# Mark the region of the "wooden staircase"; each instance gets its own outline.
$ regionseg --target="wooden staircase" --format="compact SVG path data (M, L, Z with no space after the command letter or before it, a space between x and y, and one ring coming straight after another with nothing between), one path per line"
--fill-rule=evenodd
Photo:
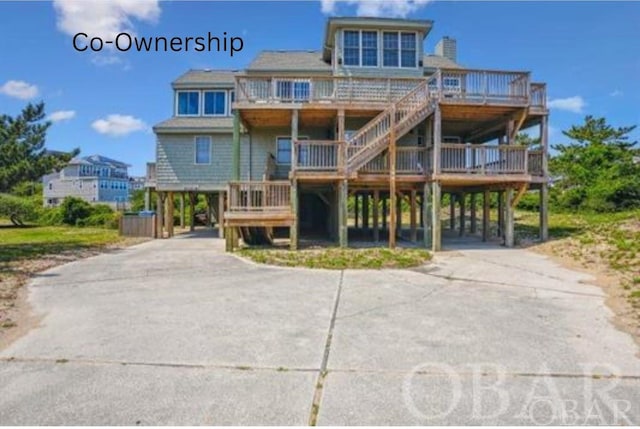
M437 100L431 97L427 81L426 79L402 98L395 102L365 125L355 134L347 140L347 158L346 169L348 174L355 173L389 146L391 130L395 130L395 136L397 140L430 115L434 111Z

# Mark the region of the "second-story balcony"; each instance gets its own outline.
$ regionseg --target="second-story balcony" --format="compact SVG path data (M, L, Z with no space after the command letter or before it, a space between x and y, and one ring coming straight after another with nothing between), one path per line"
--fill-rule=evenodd
M542 150L529 150L526 146L462 144L457 143L443 144L438 157L434 158L433 147L413 146L396 147L396 176L414 179L418 176L443 178L464 175L470 180L482 180L494 178L507 179L511 176L521 179L526 176L543 177L542 160ZM330 175L345 176L346 143L335 141L319 141L301 140L294 143L293 164L292 171L297 177L311 179ZM358 176L388 176L390 172L390 156L387 149L362 167L358 172ZM435 158L437 163L435 169L433 163Z
M378 105L382 107L401 98L427 79L431 98L436 98L443 103L474 104L488 104L522 106L530 105L543 110L546 106L545 84L531 82L529 72L521 72L463 69L440 69L429 78L402 78L335 76L237 76L236 81L236 100L234 104L236 108L270 108L312 105L341 106Z

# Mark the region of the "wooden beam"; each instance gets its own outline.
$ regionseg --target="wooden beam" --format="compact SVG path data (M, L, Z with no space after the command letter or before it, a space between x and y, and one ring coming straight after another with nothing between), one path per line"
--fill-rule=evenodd
M513 199L514 200L510 202L511 208L515 209L520 200L524 195L526 192L528 188L528 183L523 183L519 186L518 191Z
M195 207L197 200L197 193L193 192L189 192L190 208L190 230L192 233L195 229Z
M383 196L382 201L382 227L383 229L387 229L387 220L388 216L387 203L387 198Z
M365 193L362 193L362 225L365 232L368 232L369 226L369 196L367 192L363 192Z
M157 223L156 232L156 238L164 238L164 198L165 200L164 192L157 192L157 202L156 219Z
M504 237L505 223L505 216L504 191L498 191L497 201L498 219L498 237Z
M238 108L234 113L233 120L233 126L232 149L232 180L240 180L240 151L240 112Z
M299 224L298 184L296 179L294 177L291 181L290 194L291 211L294 217L294 223L290 228L290 250L297 250L298 246ZM295 108L291 113L291 142L292 144L291 157L292 155L291 164L292 171L297 163L295 146L294 142L298 140L299 118L299 111Z
M526 108L522 109L522 111L519 117L514 121L514 125L511 131L511 132L510 139L509 137L510 143L508 144L513 144L517 135L521 128L528 115L529 110L527 106Z
M183 228L185 227L185 197L184 192L180 192L180 227Z

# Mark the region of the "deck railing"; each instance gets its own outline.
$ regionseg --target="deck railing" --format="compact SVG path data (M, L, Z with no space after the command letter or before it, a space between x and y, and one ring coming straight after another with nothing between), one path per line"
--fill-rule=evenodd
M417 78L389 78L326 76L237 76L236 81L236 102L254 104L301 103L387 103L398 100L418 86L425 79ZM535 106L544 107L545 84L531 84L529 72L521 72L463 69L441 69L428 79L431 95L447 102L526 104L530 99Z
M466 144L442 144L440 160L440 173L456 173L490 175L499 174L528 174L528 170L527 163L528 159L526 146L490 146Z
M464 69L440 69L430 81L430 87L433 93L441 100L447 102L474 103L489 103L524 104L528 102L530 95L530 80L529 73L523 72L497 71Z
M530 175L535 176L543 176L543 152L540 150L529 150L528 153L528 171Z
M396 173L400 175L422 175L426 174L430 171L431 159L431 153L430 149L422 147L398 147L396 151ZM387 150L385 152L377 156L367 163L361 168L360 172L366 174L389 174L390 170L389 165L389 156Z
M531 107L541 109L546 109L546 84L542 83L531 83Z
M261 104L326 102L331 103L335 102L350 103L358 102L369 103L387 103L401 98L423 81L423 79L409 78L340 77L278 76L256 77L241 76L236 78L236 102Z
M299 140L294 142L293 149L293 170L308 171L336 171L344 167L344 142L328 140Z
M290 198L290 181L239 181L239 182L229 182L229 201L228 212L289 212L291 211Z

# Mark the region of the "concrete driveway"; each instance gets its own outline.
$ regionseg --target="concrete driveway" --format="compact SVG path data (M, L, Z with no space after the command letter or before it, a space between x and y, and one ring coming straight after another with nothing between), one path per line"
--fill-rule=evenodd
M30 304L42 318L39 326L0 353L0 424L27 425L246 424L348 425L375 424L640 424L640 362L633 339L614 328L601 289L585 283L590 277L560 267L544 257L525 251L490 247L474 249L462 247L437 255L434 263L421 269L404 271L333 271L272 268L249 263L223 253L223 241L202 234L152 242L62 266L43 273L30 284Z

